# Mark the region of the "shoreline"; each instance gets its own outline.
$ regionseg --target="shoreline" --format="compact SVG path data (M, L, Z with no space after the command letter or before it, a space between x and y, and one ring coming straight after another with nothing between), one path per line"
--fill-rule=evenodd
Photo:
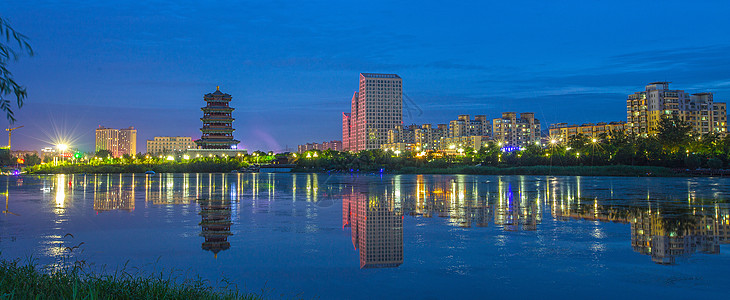
M444 168L428 167L405 167L398 169L382 169L384 174L418 174L441 175L534 175L557 176L602 176L625 177L723 177L727 172L723 170L685 170L654 166L609 165L605 166L551 166L539 165L537 166L504 166L500 167L490 166L452 166ZM142 174L145 172L137 166L130 166L130 168L102 166L85 166L78 168L70 166L64 166L54 170L59 172L38 172L26 173L26 175L80 174ZM155 173L237 173L229 167L224 169L206 168L202 170L193 170L193 168L172 168L172 170L161 170ZM309 170L296 168L290 173L321 173L366 174L381 173L381 169L369 170L360 170L356 172L335 169L325 170Z

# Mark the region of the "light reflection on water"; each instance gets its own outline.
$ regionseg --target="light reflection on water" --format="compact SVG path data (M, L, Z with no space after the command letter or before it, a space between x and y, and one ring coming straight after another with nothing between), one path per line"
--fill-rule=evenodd
M424 175L359 176L315 174L121 174L3 177L7 206L3 214L0 250L9 253L26 253L13 248L6 237L15 235L11 230L26 226L37 235L24 237L39 254L51 258L69 255L66 233L73 230L73 223L95 214L93 234L100 236L137 224L154 237L156 226L167 228L160 236L180 228L176 235L186 243L197 243L206 256L219 259L232 249L251 247L250 242L261 248L264 256L278 255L274 242L261 239L250 241L250 237L270 235L272 239L282 238L276 234L295 233L301 235L301 252L319 256L327 250L318 245L321 236L342 243L344 239L328 236L333 222L346 234L361 268L402 268L423 265L429 251L441 253L445 271L462 276L476 272L475 260L457 253L475 253L491 247L508 250L517 247L512 241L532 237L519 246L529 253L542 256L579 255L584 248L596 264L604 266L604 261L620 244L648 258L644 263L671 264L692 264L688 258L699 253L717 255L730 238L730 212L727 200L730 193L724 179L690 178L601 178L591 177ZM86 245L101 254L116 246L114 239L108 239L104 245ZM474 231L489 230L488 243L474 244ZM429 219L449 228L448 235L429 235L429 230L440 232ZM48 209L51 215L36 213L36 219L23 219L27 214ZM572 243L562 251L554 245L561 242ZM429 250L427 245L441 243L445 246ZM624 228L623 236L617 237L616 228ZM11 215L16 203L20 216ZM502 253L506 259L518 254ZM147 256L163 254L144 252Z

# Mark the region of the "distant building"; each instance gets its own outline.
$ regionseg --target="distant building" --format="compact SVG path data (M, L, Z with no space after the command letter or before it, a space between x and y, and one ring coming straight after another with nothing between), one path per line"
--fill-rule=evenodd
M415 140L416 148L422 151L429 150L436 150L440 149L441 141L442 138L448 137L449 129L447 124L439 124L435 127L432 126L432 124L422 124L421 127L414 130L414 136Z
M525 146L529 143L535 143L539 144L541 140L541 129L539 120L534 117L534 113L524 113L518 114L514 112L504 112L501 118L493 119L493 124L492 128L493 132L493 139L505 146L509 146L520 147Z
M486 115L477 115L474 120L470 120L470 115L459 115L457 120L453 120L449 122L449 137L483 136L491 136L492 126L491 121L487 119Z
M27 155L38 155L38 151L30 150L14 150L9 154L14 158L23 158Z
M626 122L622 121L614 122L607 123L603 122L597 123L588 123L580 125L569 125L566 123L559 123L550 125L549 132L549 138L558 142L566 142L571 137L580 134L590 138L597 138L604 134L609 137L613 134L618 133L623 133L626 128Z
M383 74L361 73L359 89L352 97L350 114L343 113L343 140L347 151L357 151L373 149L379 149L382 144L386 143L388 130L392 129L402 124L402 80L397 74Z
M675 116L691 125L693 133L702 134L713 132L724 136L727 132L727 116L726 103L714 102L712 93L699 93L691 95L682 90L669 90L669 82L653 82L645 86L645 91L637 92L628 96L626 103L627 119L627 130L641 136L656 135L662 118Z
M55 156L56 156L57 150L55 147L44 147L46 148L42 148L40 152L40 158L42 159L51 158Z
M204 99L206 102L206 106L201 108L203 112L203 116L200 120L204 123L201 129L201 138L195 141L200 149L235 149L240 141L233 139L233 133L234 129L232 125L234 119L232 116L233 109L229 104L232 99L232 95L222 93L217 86L214 93L205 94Z
M191 137L180 137L182 136L172 137L168 136L166 137L156 137L152 140L147 140L146 143L147 148L147 153L154 155L157 155L170 153L183 152L187 150L197 148L197 144L193 141Z
M341 151L343 150L343 141L329 141L331 142L313 143L307 143L302 145L298 145L298 152L301 153L312 150L318 150L322 151L330 149L330 150Z
M109 151L113 157L119 157L127 154L132 155L136 154L136 129L132 127L121 129L116 129L100 126L96 130L95 135L96 139L95 148L95 152L102 150Z

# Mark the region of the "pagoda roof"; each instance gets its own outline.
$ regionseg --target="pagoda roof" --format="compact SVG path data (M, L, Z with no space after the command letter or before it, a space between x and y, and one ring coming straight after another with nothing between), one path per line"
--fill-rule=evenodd
M216 89L216 91L212 93L206 94L206 96L218 96L231 97L231 95L226 93L222 93L219 88L219 86L217 86Z

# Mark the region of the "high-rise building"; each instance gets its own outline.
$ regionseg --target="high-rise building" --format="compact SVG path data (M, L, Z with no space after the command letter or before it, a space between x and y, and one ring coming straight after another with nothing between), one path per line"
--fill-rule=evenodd
M179 152L197 148L196 144L191 137L172 137L166 136L168 137L156 137L152 140L146 140L147 153L155 155Z
M201 108L203 115L201 119L203 126L201 129L202 137L194 142L202 149L234 149L240 141L233 139L233 132L235 129L232 126L234 119L232 115L233 108L229 106L232 96L221 92L217 86L214 93L205 94L204 99L206 102L206 106Z
M459 115L457 120L453 120L449 122L449 137L483 136L491 136L491 132L492 126L491 121L487 120L486 115L477 115L474 120L471 120L469 115Z
M343 112L342 115L342 146L343 150L349 150L350 146L351 126L351 113L347 113Z
M727 132L727 118L726 103L714 102L712 93L703 93L689 94L682 90L669 90L669 82L653 82L645 86L645 90L629 95L626 103L627 115L627 131L643 136L653 135L657 133L662 118L675 116L691 125L693 134L705 134L713 132L724 136Z
M440 149L441 142L442 138L448 137L448 124L439 124L435 127L432 126L432 124L424 124L419 128L414 130L415 141L416 143L416 148L423 150L436 150Z
M136 144L136 135L137 131L132 127L121 129L120 128L118 136L119 140L118 141L118 155L120 156L126 154L133 155L137 153Z
M392 129L402 124L402 80L397 74L384 74L360 73L359 91L354 94L351 103L351 111L349 117L343 115L343 141L347 141L347 147L343 150L356 151L375 149L379 149L382 144L386 143L388 130Z
M121 129L116 129L100 126L96 129L95 136L95 151L106 150L114 157L119 157L127 154L132 155L136 154L136 129L132 127Z
M534 118L534 113L524 113L518 114L514 112L503 112L501 118L493 119L493 128L492 126L494 140L501 143L505 146L520 147L527 145L529 143L539 143L541 139L541 130L539 120Z

